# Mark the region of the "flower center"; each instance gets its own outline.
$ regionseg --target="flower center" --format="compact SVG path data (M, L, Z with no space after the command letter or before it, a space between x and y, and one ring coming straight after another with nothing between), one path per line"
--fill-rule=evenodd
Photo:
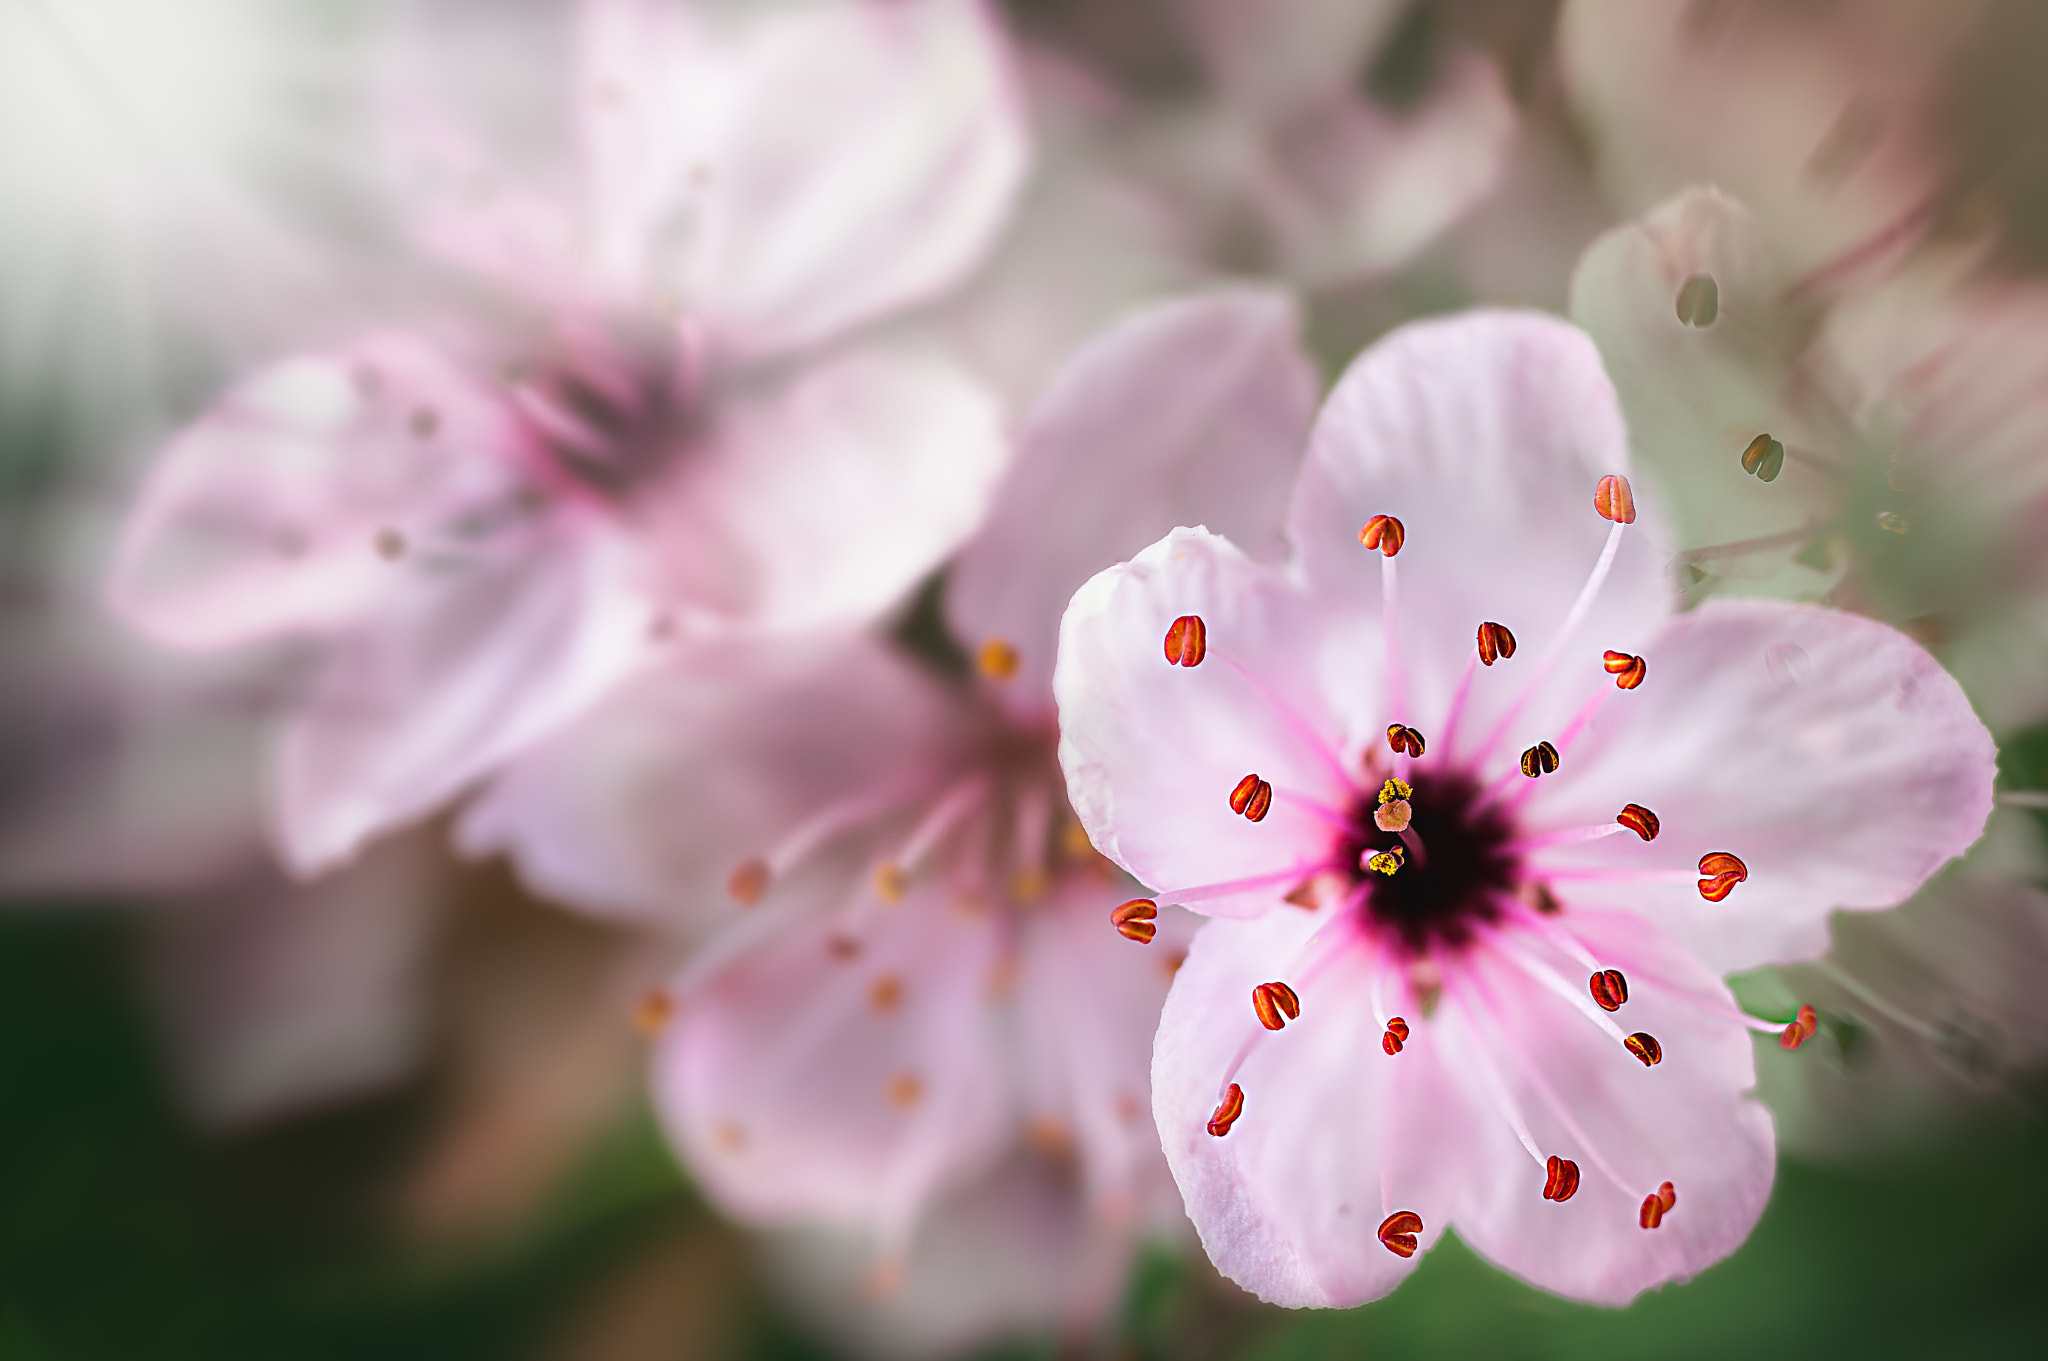
M695 400L697 381L689 343L665 336L639 336L571 344L534 373L515 381L513 397L555 470L566 479L609 499L624 500L667 473L695 436L702 417L701 404Z
M1511 847L1513 822L1497 801L1483 799L1481 783L1466 774L1419 773L1407 798L1410 819L1403 831L1382 831L1377 786L1359 791L1348 810L1348 829L1340 835L1336 856L1362 897L1358 910L1382 933L1399 940L1408 953L1419 955L1468 943L1475 927L1499 917L1501 897L1516 890L1520 861ZM1363 867L1378 854L1399 855L1399 868L1391 874Z

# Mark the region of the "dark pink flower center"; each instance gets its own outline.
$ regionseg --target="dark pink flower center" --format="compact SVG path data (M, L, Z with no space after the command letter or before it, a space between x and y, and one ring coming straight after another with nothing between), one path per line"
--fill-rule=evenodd
M1373 819L1378 803L1374 789L1360 790L1348 811L1349 828L1340 836L1333 856L1360 897L1358 911L1382 933L1397 937L1411 955L1464 946L1476 927L1499 918L1502 898L1517 890L1521 861L1510 847L1514 824L1499 801L1482 798L1482 785L1469 775L1454 772L1434 773L1425 765L1415 770L1411 797L1412 822L1406 835L1381 831ZM1399 847L1404 862L1396 874L1386 875L1361 867L1367 856Z

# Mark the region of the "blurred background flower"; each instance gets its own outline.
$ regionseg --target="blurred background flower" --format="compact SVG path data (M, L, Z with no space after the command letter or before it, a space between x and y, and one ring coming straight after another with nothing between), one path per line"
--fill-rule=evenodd
M2040 544L2047 24L2030 0L266 0L0 0L0 894L0 1354L58 1358L227 1357L1223 1356L2021 1352L2042 1326L2044 1116L2048 643ZM1139 1079L1178 924L1141 946L1106 920L1128 889L1068 836L1038 695L1065 591L1183 521L1247 536L1270 509L1249 461L1365 343L1404 321L1481 302L1547 307L1594 335L1679 540L1668 568L1686 603L1745 594L1828 602L1906 629L1953 672L2002 746L1992 834L1899 911L1840 920L1822 960L1733 980L1758 1015L1815 1005L1818 1033L1796 1054L1760 1039L1757 1071L1783 1156L1760 1227L1723 1265L1611 1312L1539 1295L1448 1240L1389 1298L1355 1311L1291 1315L1253 1304L1196 1250L1142 1124L1098 1140L1085 1091L1044 1080L1049 1052ZM108 610L105 587L161 449L213 440L202 536L273 526L279 435L233 413L296 356L333 356L398 332L443 376L432 439L405 424L319 443L301 504L333 529L341 566L440 600L407 647L451 666L369 672L361 640L287 599L272 643L204 654L159 648ZM591 597L629 626L631 663L528 724L505 721L590 654L544 609L484 671L462 668L490 620L435 553L432 488L554 470L546 519L605 532L512 535L489 577L569 595L578 545L603 537L647 568L636 589ZM933 1174L890 1220L888 1177L851 1145L835 1115L897 1070L869 1041L880 969L803 955L861 893L868 922L916 957L892 1013L940 1048L986 1022L962 1077L994 1094L980 1133L920 1152ZM369 811L279 857L278 731L327 717L333 771L385 771L376 733L432 730ZM654 444L713 468L705 428L649 444L631 398L686 389L720 417L803 408L805 421L764 425L723 500L618 477ZM733 873L897 770L938 784L735 903ZM964 918L935 889L976 838L1042 836L1046 887L977 869L996 910ZM908 867L896 909L873 891L946 794L977 774L1044 799L983 805ZM741 1187L718 1160L718 1102L759 1097L789 1139ZM949 420L870 381L891 366L957 394ZM242 598L286 598L292 565L256 554ZM152 561L125 585L161 602L192 583ZM330 493L376 472L388 496L344 514ZM924 1011L926 978L957 983L958 1008Z

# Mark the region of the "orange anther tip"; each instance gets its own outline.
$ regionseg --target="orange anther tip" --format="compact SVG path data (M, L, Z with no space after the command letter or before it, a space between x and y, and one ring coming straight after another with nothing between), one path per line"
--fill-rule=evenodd
M1243 1092L1239 1084L1232 1082L1227 1088L1222 1099L1206 1126L1208 1133L1215 1137L1224 1137L1242 1113L1244 1102Z
M1637 1058L1647 1067L1660 1063L1663 1056L1661 1046L1655 1037L1645 1032L1637 1032L1626 1037L1623 1042L1628 1051Z
M1785 1026L1780 1036L1781 1047L1787 1050L1797 1050L1818 1031L1817 1013L1811 1005L1801 1005L1796 1012L1795 1019Z
M1654 840L1661 829L1661 822L1653 811L1639 804L1632 803L1625 805L1616 818L1617 823L1636 833L1645 843Z
M996 681L1008 681L1014 678L1019 669L1021 660L1018 650L1004 639L992 638L983 643L977 654L977 668L983 676Z
M1491 621L1480 624L1477 633L1477 646L1480 659L1484 665L1491 666L1498 660L1512 658L1516 650L1516 641L1510 630L1504 625Z
M675 1014L676 1006L673 996L665 989L655 988L643 995L635 1010L635 1023L640 1032L647 1035L656 1034L665 1027Z
M1765 432L1755 437L1741 454L1741 464L1743 471L1767 483L1775 480L1782 470L1786 456L1784 445Z
M1615 675L1617 688L1631 690L1640 686L1647 675L1647 664L1645 659L1634 655L1607 649L1603 655L1603 667L1610 674Z
M1392 1031L1388 1030L1383 1034L1382 1045L1383 1051L1389 1056L1398 1055L1404 1047L1404 1041Z
M1735 885L1746 880L1748 872L1745 864L1731 852L1712 852L1700 858L1698 890L1707 901L1719 902L1727 897Z
M1404 725L1396 723L1388 726L1387 737L1390 748L1396 753L1418 758L1424 754L1426 746L1423 736L1415 730Z
M1530 779L1554 772L1558 767L1560 758L1556 747L1548 741L1543 741L1522 752L1520 764L1522 773Z
M1593 998L1602 1009L1609 1012L1617 1011L1628 1000L1628 990L1625 976L1617 969L1608 969L1592 974L1589 980L1589 990Z
M1142 944L1148 943L1155 937L1157 928L1153 921L1157 915L1157 903L1149 898L1139 898L1123 903L1111 913L1111 922L1124 937Z
M1286 983L1276 981L1259 985L1252 990L1252 1008L1265 1029L1276 1031L1282 1029L1288 1021L1298 1017L1300 1010L1298 997Z
M1580 1183L1580 1170L1575 1161L1550 1154L1546 1166L1546 1179L1543 1195L1545 1199L1560 1202L1568 1200L1576 1193Z
M1402 1017L1396 1016L1387 1021L1387 1031L1404 1042L1410 1037L1410 1028Z
M1229 801L1232 811L1253 822L1261 821L1270 809L1272 794L1271 784L1254 773L1244 776L1233 789Z
M1666 1211L1661 1199L1655 1192L1644 1198L1639 1213L1639 1226L1646 1230L1658 1228Z
M1636 518L1636 509L1630 484L1627 478L1620 475L1608 474L1599 479L1594 496L1594 507L1601 517L1620 524L1632 524Z
M1382 514L1371 517L1359 531L1359 542L1369 550L1377 548L1387 557L1394 557L1400 550L1405 540L1405 531L1400 519L1387 515Z
M733 870L727 881L728 894L740 905L751 907L759 901L769 885L772 875L769 865L763 860L756 858L744 862Z
M1400 1257L1411 1258L1418 1249L1419 1245L1417 1235L1424 1231L1424 1222L1414 1211L1396 1211L1383 1220L1377 1231L1377 1236L1383 1245Z
M1165 635L1164 652L1166 660L1172 665L1191 667L1199 665L1206 655L1206 627L1199 615L1184 615L1175 619Z

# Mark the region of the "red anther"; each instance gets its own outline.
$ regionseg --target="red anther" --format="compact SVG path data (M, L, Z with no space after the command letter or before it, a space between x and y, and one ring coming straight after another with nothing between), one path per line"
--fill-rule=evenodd
M1547 741L1542 741L1523 752L1520 762L1522 773L1529 778L1536 778L1555 771L1559 764L1559 754L1555 746Z
M1477 633L1477 646L1480 659L1484 665L1491 666L1496 660L1512 658L1516 650L1516 641L1510 630L1504 625L1491 621L1480 624Z
M1818 1031L1817 1013L1811 1005L1800 1005L1793 1021L1786 1025L1780 1036L1781 1047L1789 1051L1798 1049Z
M1383 1051L1389 1056L1397 1055L1402 1051L1404 1044L1403 1040L1390 1029L1383 1034L1382 1045Z
M1718 902L1726 898L1735 885L1747 879L1747 867L1737 856L1727 852L1711 852L1700 859L1698 889L1702 897L1709 901Z
M1654 812L1639 804L1632 803L1625 805L1616 818L1616 822L1634 832L1645 842L1654 840L1661 829L1660 821Z
M1377 1231L1378 1238L1388 1250L1403 1258L1411 1258L1419 1248L1418 1236L1424 1229L1424 1224L1420 1216L1414 1212L1405 1210L1393 1213L1383 1220Z
M1659 1227L1663 1217L1674 1209L1677 1198L1673 1184L1666 1180L1656 1191L1645 1197L1639 1213L1639 1224L1645 1230Z
M1543 1193L1545 1199L1560 1202L1568 1200L1576 1193L1580 1183L1580 1170L1575 1161L1550 1154L1546 1166L1546 1181Z
M1198 615L1185 615L1175 618L1164 638L1164 655L1169 664L1190 667L1199 666L1206 654L1206 626Z
M1605 670L1616 677L1617 689L1631 690L1641 685L1647 674L1647 662L1641 657L1607 649L1603 655L1603 665Z
M1380 514L1372 517L1359 531L1359 542L1369 550L1377 548L1387 557L1394 557L1400 550L1406 537L1402 522L1389 515Z
M739 905L751 907L762 897L771 880L771 868L765 861L755 858L742 863L732 871L727 884L728 893Z
M1651 1035L1646 1032L1637 1032L1626 1037L1623 1042L1625 1047L1647 1067L1657 1065L1663 1057L1660 1043Z
M1390 725L1387 729L1387 737L1390 748L1395 752L1418 758L1424 754L1426 744L1422 735L1413 729L1399 723Z
M1615 1012L1629 999L1626 978L1618 969L1608 969L1592 974L1589 979L1589 989L1592 997L1604 1011Z
M1254 773L1246 776L1234 787L1229 799L1231 810L1253 822L1261 821L1270 809L1272 794L1271 785Z
M1296 1019L1300 1012L1299 1000L1294 991L1284 982L1275 981L1259 985L1252 990L1252 1004L1256 1015L1266 1029L1276 1031L1282 1029L1288 1020Z
M1594 506L1600 517L1622 524L1632 524L1636 518L1636 510L1631 486L1626 477L1610 474L1602 477L1597 484L1594 499Z
M1755 476L1767 483L1775 480L1782 470L1786 455L1784 445L1765 432L1757 436L1745 449L1741 457L1741 465L1744 472Z
M1215 1137L1224 1137L1242 1113L1244 1102L1241 1086L1233 1082L1227 1088L1221 1101L1206 1126L1208 1133Z
M1402 1017L1394 1016L1387 1023L1387 1031L1404 1042L1410 1037L1410 1028Z
M1143 944L1151 942L1156 934L1157 902L1148 898L1137 898L1123 903L1112 912L1110 921L1125 938Z

